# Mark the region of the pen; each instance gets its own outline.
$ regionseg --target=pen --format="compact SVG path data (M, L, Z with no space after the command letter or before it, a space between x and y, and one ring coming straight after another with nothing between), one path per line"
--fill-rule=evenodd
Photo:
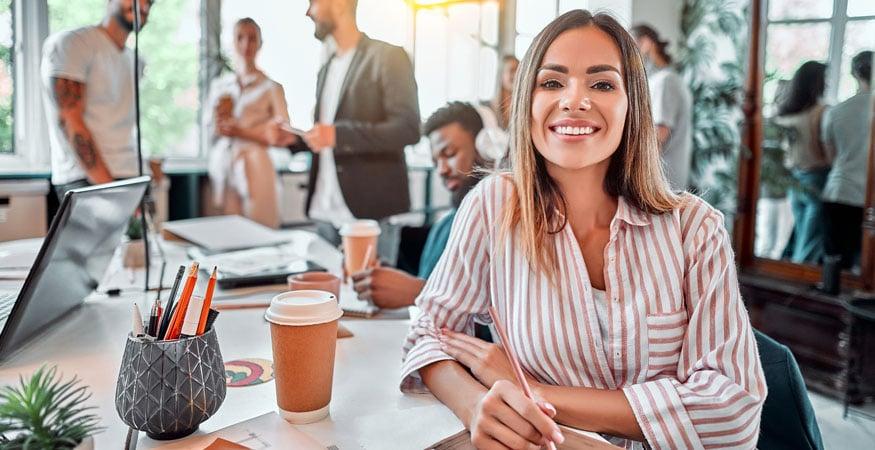
M136 337L142 337L144 334L143 319L139 308L137 303L133 303L132 314L132 335Z
M157 332L157 327L158 317L160 306L160 301L157 297L153 302L153 304L150 313L148 325L146 333L150 336L156 336Z
M197 262L193 262L189 269L188 277L178 301L176 310L169 325L165 339L177 339L180 335L182 326L192 294L196 284L199 265Z
M210 277L203 300L203 303L200 312L196 335L202 335L206 329L208 315L210 310L210 306L214 291L217 277L217 268L215 265Z
M162 339L166 334L170 321L177 292L186 269L185 265L180 265L169 295L160 320L159 330L156 336L158 339Z
M205 330L209 330L211 329L213 325L215 320L219 314L219 311L218 311L214 309L210 309L208 313L208 317L207 317Z
M534 395L524 375L518 360L510 345L510 343L503 327L499 321L499 317L496 309L490 305L489 311L493 324L499 336L501 344L514 372L516 378L523 390L527 398L534 401ZM551 450L556 450L556 446L553 440L547 441L547 448Z

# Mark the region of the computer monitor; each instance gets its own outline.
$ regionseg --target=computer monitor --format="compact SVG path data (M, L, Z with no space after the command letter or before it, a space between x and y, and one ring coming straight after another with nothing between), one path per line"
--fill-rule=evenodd
M146 176L73 190L67 192L44 240L38 254L7 318L0 334L0 359L5 358L43 330L77 306L95 289L106 270L135 210L140 203L151 178Z

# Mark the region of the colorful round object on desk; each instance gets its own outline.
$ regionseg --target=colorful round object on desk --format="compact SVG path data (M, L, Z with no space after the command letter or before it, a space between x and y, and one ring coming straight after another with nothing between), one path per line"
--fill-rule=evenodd
M264 359L253 358L230 361L225 363L225 376L227 387L244 387L257 385L268 382L274 379L273 361Z

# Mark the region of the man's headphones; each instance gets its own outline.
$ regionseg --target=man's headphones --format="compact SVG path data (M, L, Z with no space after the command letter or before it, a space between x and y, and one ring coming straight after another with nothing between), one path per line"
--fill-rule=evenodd
M497 163L501 161L507 153L509 145L509 134L499 126L496 115L490 108L480 105L472 105L480 117L483 123L483 128L477 135L475 139L475 147L479 155L484 159L493 163Z

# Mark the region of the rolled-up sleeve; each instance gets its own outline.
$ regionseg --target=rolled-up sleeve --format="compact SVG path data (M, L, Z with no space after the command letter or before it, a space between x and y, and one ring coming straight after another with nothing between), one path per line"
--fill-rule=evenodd
M728 234L724 227L721 213L712 210L707 212L685 248L687 269L684 292L689 321L681 349L676 377L663 378L625 387L624 392L648 443L655 449L718 448L755 448L758 440L761 410L766 396L765 380L748 314L741 300L735 264Z
M435 335L436 329L445 328L473 334L473 315L486 313L489 301L488 275L490 239L487 232L483 193L484 181L468 194L457 212L445 250L425 286L415 301L421 312L420 316L413 320L403 351L401 390L407 392L423 392L427 391L419 375L419 369L435 362L452 358L440 349L440 344Z

